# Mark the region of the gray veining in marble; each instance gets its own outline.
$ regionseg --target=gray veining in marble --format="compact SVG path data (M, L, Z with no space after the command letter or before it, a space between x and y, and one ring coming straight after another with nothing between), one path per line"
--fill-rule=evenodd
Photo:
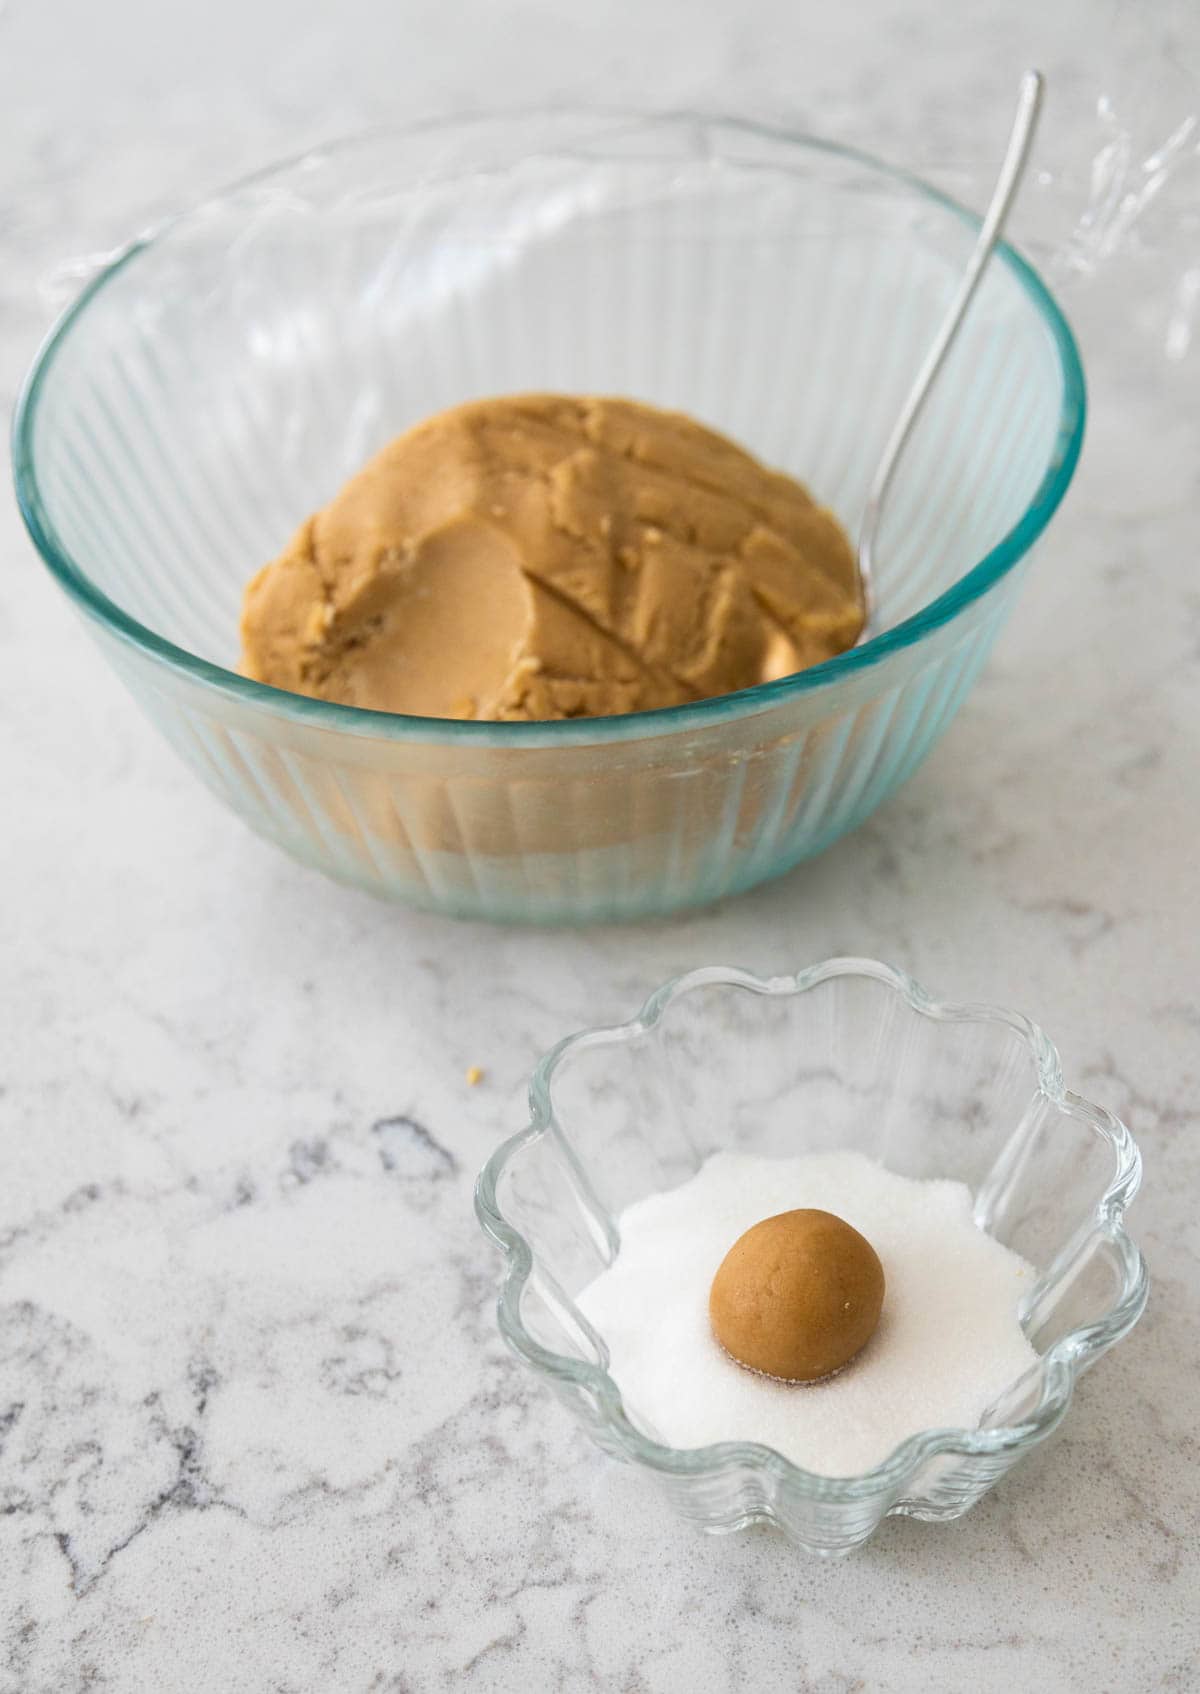
M1164 358L1161 311L1141 299L1173 228L1166 199L1143 251L1072 294L1092 381L1093 419L1082 472L989 670L951 733L916 779L859 836L778 884L704 915L643 929L540 934L453 927L327 885L277 856L214 806L141 720L32 556L8 493L0 494L0 731L3 972L0 1011L0 1694L411 1694L446 1689L947 1694L1035 1688L1119 1694L1200 1689L1200 1462L1195 1401L1200 1345L1200 1031L1195 838L1200 817L1200 356ZM1084 1382L1066 1431L954 1527L893 1521L851 1561L819 1566L764 1532L708 1541L600 1457L505 1357L490 1315L497 1266L470 1217L470 1182L496 1138L518 1125L530 1062L566 1029L627 1014L663 975L708 960L786 969L831 951L875 952L945 992L1018 1004L1059 1038L1070 1080L1127 1117L1147 1152L1148 1182L1130 1220L1151 1261L1154 1295L1143 1326ZM1110 7L1022 3L687 6L686 0L312 5L11 0L0 14L0 391L6 408L76 259L111 247L152 216L259 162L365 123L539 100L714 106L824 129L963 183L995 152L1019 69L1038 56L1052 75L1046 145L1077 174L1094 144L1095 36ZM1138 29L1194 67L1200 48L1182 5L1141 5ZM1037 240L1054 241L1069 193L1054 190L1025 210Z

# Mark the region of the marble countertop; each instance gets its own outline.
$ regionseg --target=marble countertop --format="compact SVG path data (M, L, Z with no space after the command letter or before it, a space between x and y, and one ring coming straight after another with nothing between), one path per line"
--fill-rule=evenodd
M1169 208L1147 248L1070 294L1090 373L1094 411L1082 470L982 683L928 765L858 836L776 884L697 917L637 928L547 934L448 925L333 887L280 857L213 804L143 722L32 555L8 492L0 493L4 937L0 998L0 1693L423 1694L425 1690L810 1691L1174 1691L1200 1689L1200 1468L1195 1409L1200 1340L1200 1118L1196 828L1200 820L1199 355L1177 323L1171 358L1151 301ZM862 1553L832 1566L805 1559L767 1532L706 1540L599 1455L503 1353L491 1317L497 1263L470 1215L473 1175L498 1137L519 1125L532 1060L567 1029L627 1014L664 975L706 961L785 970L833 951L882 955L949 996L990 998L1026 1009L1060 1042L1070 1083L1126 1116L1146 1151L1147 1182L1130 1219L1154 1278L1149 1315L1083 1383L1066 1429L956 1526L890 1521ZM953 187L996 150L1019 69L1039 56L1057 92L1045 143L1077 161L1095 144L1094 75L1072 5L720 5L599 0L577 15L549 0L349 1L338 8L227 0L190 7L11 0L0 11L0 391L5 407L80 258L113 246L153 215L267 159L365 123L540 100L715 106L823 129L927 169ZM1144 36L1186 62L1183 6L1141 6Z

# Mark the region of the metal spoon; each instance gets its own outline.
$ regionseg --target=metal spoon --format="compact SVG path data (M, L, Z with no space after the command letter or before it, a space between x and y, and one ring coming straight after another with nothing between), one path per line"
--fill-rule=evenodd
M942 367L1005 226L1007 216L1021 184L1036 129L1045 83L1040 71L1030 70L1022 77L1014 121L998 179L970 259L945 318L925 358L888 439L868 492L858 544L858 562L866 615L858 646L870 637L876 608L874 592L874 550L883 507L899 460L935 380Z

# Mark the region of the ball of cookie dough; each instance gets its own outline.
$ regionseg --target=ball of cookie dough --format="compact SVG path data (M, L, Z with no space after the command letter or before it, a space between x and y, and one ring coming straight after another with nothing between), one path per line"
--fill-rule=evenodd
M840 1370L860 1352L877 1328L885 1290L884 1270L872 1246L860 1233L836 1215L820 1209L796 1209L762 1220L744 1233L729 1250L716 1273L710 1290L710 1319L715 1338L734 1361L754 1371L789 1382L813 1382Z

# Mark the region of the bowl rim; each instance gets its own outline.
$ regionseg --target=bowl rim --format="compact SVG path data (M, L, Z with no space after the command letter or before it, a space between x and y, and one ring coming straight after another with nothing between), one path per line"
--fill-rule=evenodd
M28 533L52 576L87 615L153 659L232 699L312 725L390 741L516 746L619 742L669 734L761 712L868 669L949 623L1007 575L1040 536L1067 492L1079 459L1086 418L1086 387L1077 343L1057 302L1035 269L1008 243L999 244L995 257L1012 271L1051 335L1062 376L1062 397L1055 439L1046 469L1023 514L993 548L935 599L902 622L847 651L791 676L693 703L615 716L544 722L495 723L406 716L315 699L263 684L188 651L134 618L94 584L60 537L42 495L33 435L46 381L65 343L98 295L143 254L178 227L249 189L364 146L432 133L513 127L539 120L602 119L677 132L696 126L711 132L757 137L790 149L825 153L854 162L914 191L977 229L981 220L959 202L914 173L895 167L862 150L806 133L716 113L543 106L360 131L261 168L154 224L122 248L89 282L49 329L23 382L14 413L11 446L16 499ZM551 148L532 147L525 157L554 156L570 143L561 136Z
M815 1501L846 1503L897 1493L920 1466L938 1455L986 1456L1027 1450L1052 1432L1067 1414L1078 1375L1137 1324L1148 1298L1148 1278L1144 1258L1123 1227L1123 1215L1141 1185L1141 1152L1126 1125L1114 1114L1064 1088L1059 1053L1040 1027L1018 1012L986 1003L937 1001L909 974L874 959L835 956L794 974L764 978L738 967L704 966L673 977L652 993L632 1020L577 1032L555 1045L537 1064L529 1085L530 1122L496 1149L481 1171L475 1189L475 1213L484 1232L503 1252L505 1261L497 1308L498 1325L508 1346L536 1374L581 1389L592 1397L611 1445L624 1457L660 1474L679 1477L706 1476L737 1468L768 1474L793 1493ZM573 1048L621 1042L652 1030L676 998L699 986L720 985L770 997L793 997L840 976L864 977L885 984L919 1014L935 1022L989 1022L1004 1025L1022 1039L1035 1062L1038 1092L1062 1112L1086 1120L1111 1146L1114 1172L1097 1206L1095 1220L1118 1255L1124 1272L1121 1294L1103 1318L1070 1330L1041 1357L1039 1402L1026 1422L983 1430L951 1427L922 1430L902 1441L880 1464L853 1476L826 1476L804 1469L764 1443L730 1441L697 1448L674 1448L647 1437L629 1420L617 1383L603 1367L544 1348L527 1331L520 1313L521 1296L533 1269L534 1255L522 1233L505 1218L496 1193L506 1166L526 1145L552 1131L562 1134L554 1115L551 1093L555 1069ZM593 1333L584 1316L563 1296L584 1334Z

